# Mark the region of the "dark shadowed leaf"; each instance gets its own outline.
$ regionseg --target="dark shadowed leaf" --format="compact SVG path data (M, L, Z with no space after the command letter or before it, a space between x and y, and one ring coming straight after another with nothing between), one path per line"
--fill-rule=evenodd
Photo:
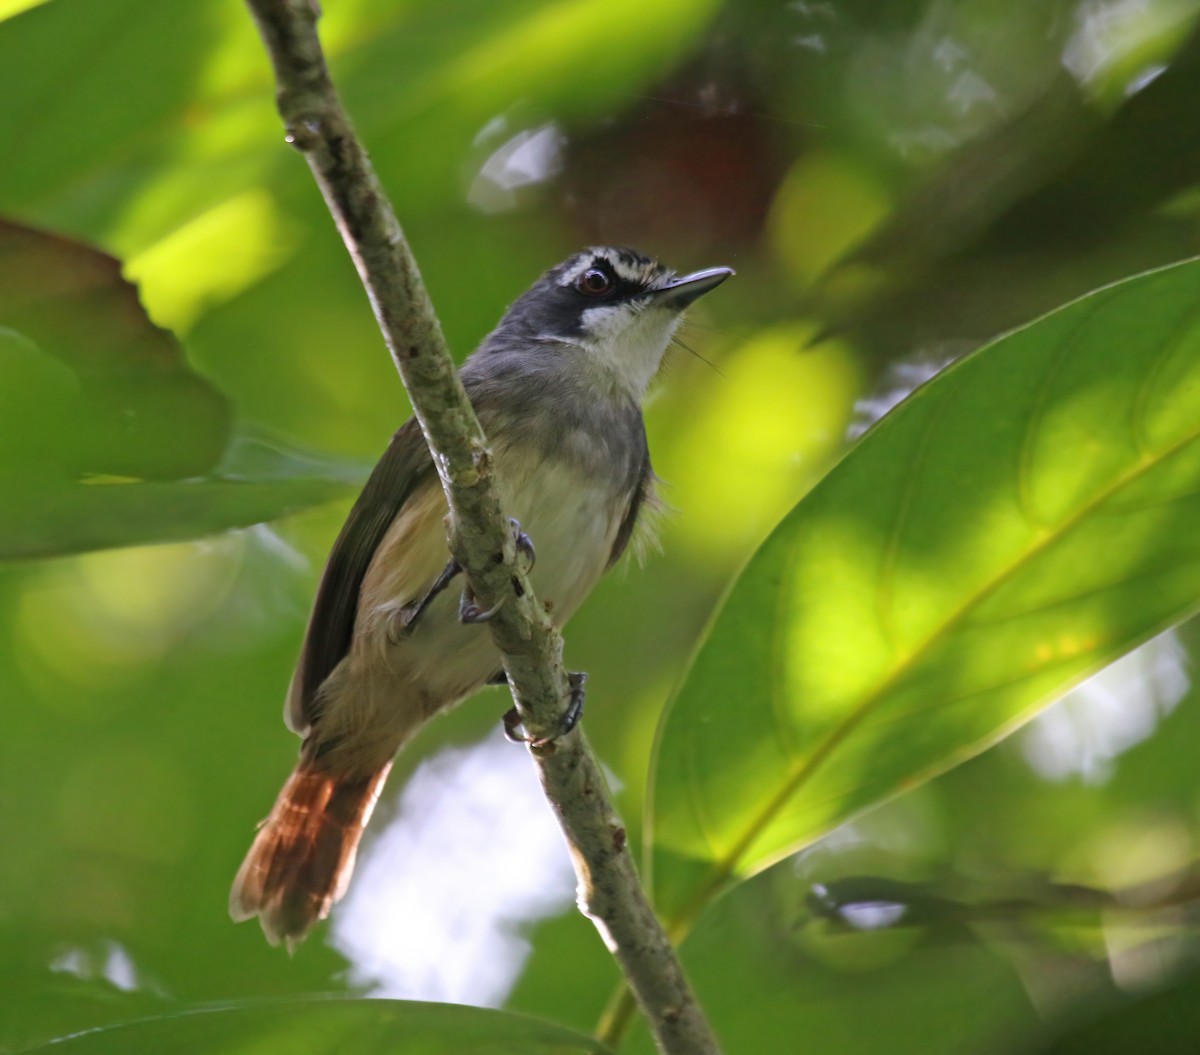
M68 239L0 221L0 417L6 425L0 432L0 559L47 557L102 548L186 539L272 519L342 495L356 473L262 443L240 441L222 459L230 440L230 409L219 391L190 368L174 336L151 322L113 257Z
M720 613L660 729L649 822L655 889L660 909L681 928L730 881L758 871L868 808L978 752L1076 683L1197 608L1200 588L1200 262L1187 262L1102 289L1004 338L937 377L890 415L794 510L753 558Z
M1058 1037L1044 1047L1026 1044L1010 1049L1039 1052L1043 1055L1123 1055L1131 1051L1153 1052L1157 1055L1189 1055L1196 1050L1200 1027L1200 977L1192 970L1164 989L1116 1002L1103 1003L1098 1000L1075 1010L1076 1022L1072 1028L1063 1029Z
M198 475L214 467L227 442L231 418L225 397L190 368L174 336L151 323L138 299L136 288L123 279L117 259L74 241L0 220L0 331L27 345L25 355L0 353L0 383L9 393L29 387L37 358L51 361L36 364L37 377L54 370L61 397L53 405L60 413L45 414L39 398L43 385L21 397L31 411L26 426L0 444L1 471L44 462L47 451L53 452L49 467L66 477L90 472L162 480Z

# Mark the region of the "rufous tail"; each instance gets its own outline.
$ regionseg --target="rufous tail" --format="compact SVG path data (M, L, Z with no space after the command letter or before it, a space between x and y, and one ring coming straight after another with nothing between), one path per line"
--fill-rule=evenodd
M257 916L270 943L294 946L318 920L325 918L348 884L358 844L391 767L390 762L368 778L348 778L323 771L310 760L303 758L284 786L268 818L264 822L232 885L229 903L230 914L236 922Z

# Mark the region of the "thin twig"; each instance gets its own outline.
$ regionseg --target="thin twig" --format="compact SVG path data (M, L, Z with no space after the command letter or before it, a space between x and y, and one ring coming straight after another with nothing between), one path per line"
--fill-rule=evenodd
M474 596L485 608L503 602L489 626L501 653L523 726L534 740L553 735L569 695L562 639L536 598L517 559L514 535L498 501L487 442L448 355L441 329L397 219L333 88L316 32L318 12L314 0L247 0L274 66L279 109L290 143L304 154L353 259L433 455L451 511L450 549L465 571ZM578 877L580 909L592 919L627 976L661 1052L709 1055L720 1050L672 948L642 890L601 770L582 733L577 730L542 748L531 748L544 789L567 838Z

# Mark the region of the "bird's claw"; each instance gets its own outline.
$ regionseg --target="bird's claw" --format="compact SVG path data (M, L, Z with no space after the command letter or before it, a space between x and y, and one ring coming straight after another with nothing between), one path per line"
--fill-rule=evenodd
M586 701L586 684L587 676L586 672L568 672L569 693L568 704L560 720L561 726L559 731L554 738L564 735L572 731L578 724L582 717Z
M523 733L520 715L515 704L505 712L502 718L502 723L505 737L512 743L528 743L528 737Z
M411 633L417 621L432 602L463 569L453 557L419 601L408 604L396 612L388 628L388 640L394 644L406 637ZM460 596L459 619L463 624L477 624L487 622L498 612L503 603L503 598L490 608L482 609L468 589ZM515 518L510 518L518 558L524 559L526 571L533 567L536 555L532 542Z
M514 706L505 713L502 720L506 738L515 743L525 743L534 748L544 748L573 730L578 724L582 716L586 699L585 685L587 677L586 672L569 672L568 676L569 694L568 703L559 720L559 727L553 735L540 738L531 738L524 730L518 709Z
M515 518L510 517L509 521L514 533L514 539L515 547L518 557L523 559L526 573L532 569L536 561L536 551L530 537L523 529L519 521Z
M495 605L487 609L481 608L472 595L466 591L460 596L459 613L459 619L462 624L472 625L484 623L492 619L502 606L504 602L503 596Z

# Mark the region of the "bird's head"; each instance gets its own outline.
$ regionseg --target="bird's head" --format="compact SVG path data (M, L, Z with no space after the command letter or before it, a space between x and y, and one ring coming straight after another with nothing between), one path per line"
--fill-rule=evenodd
M734 273L729 267L713 268L681 276L653 260L625 247L590 247L546 272L511 306L492 337L567 346L580 350L588 362L639 401L657 370L686 307Z

